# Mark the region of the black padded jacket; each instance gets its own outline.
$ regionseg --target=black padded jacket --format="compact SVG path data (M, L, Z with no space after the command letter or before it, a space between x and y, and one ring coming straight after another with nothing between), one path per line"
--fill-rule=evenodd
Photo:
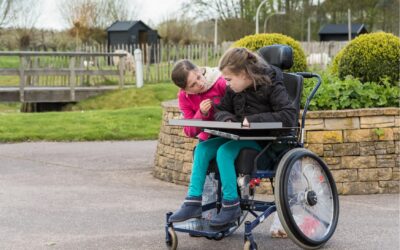
M229 86L226 90L226 92L219 105L216 106L216 112L214 116L216 121L226 121L230 120L236 122L243 122L245 117L250 123L255 122L282 122L283 127L294 127L297 125L296 116L296 109L290 99L286 89L283 83L283 75L281 70L271 65L266 73L267 73L271 80L272 84L263 84L257 83L256 88L252 86L239 93L235 93Z

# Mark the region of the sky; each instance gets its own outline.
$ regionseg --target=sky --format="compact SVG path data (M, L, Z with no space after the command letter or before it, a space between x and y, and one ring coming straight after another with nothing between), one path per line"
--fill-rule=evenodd
M180 4L188 0L135 0L134 3L139 6L140 10L138 18L148 24L151 28L155 28L153 26L170 16L179 9ZM60 15L58 8L58 2L61 0L38 0L41 7L41 15L39 18L35 27L39 28L54 29L60 30L66 28L66 25Z

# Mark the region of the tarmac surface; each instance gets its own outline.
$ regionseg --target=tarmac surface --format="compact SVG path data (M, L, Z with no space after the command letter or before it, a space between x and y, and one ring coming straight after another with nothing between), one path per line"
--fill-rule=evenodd
M62 143L42 142L34 143L0 144L0 249L165 249L165 212L177 210L185 196L187 188L155 179L151 174L157 141L126 141L124 142L82 142ZM340 196L340 214L339 223L335 233L323 249L400 249L399 208L399 194L386 195ZM194 238L184 234L178 233L179 244L177 249L243 249L243 235L244 225L231 236L220 241L213 241L202 238ZM254 237L260 249L299 249L290 239L272 239L269 235L270 217L254 230ZM265 195L256 195L258 200L272 199Z

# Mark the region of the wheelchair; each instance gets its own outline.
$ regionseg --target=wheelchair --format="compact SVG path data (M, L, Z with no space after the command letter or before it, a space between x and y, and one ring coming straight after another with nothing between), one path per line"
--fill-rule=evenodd
M334 234L338 222L339 212L339 202L337 190L334 180L326 164L314 153L304 148L304 131L307 109L311 100L322 82L320 75L306 72L298 73L283 73L285 86L293 103L299 112L304 78L317 78L317 83L307 99L302 115L301 124L294 128L279 128L283 130L287 130L284 136L280 135L273 136L272 130L258 130L256 134L252 134L253 129L247 129L245 135L238 135L236 129L224 128L216 129L212 126L202 125L205 131L216 136L221 136L237 140L244 140L249 139L262 141L267 145L259 152L252 149L243 149L235 161L235 166L238 179L238 189L242 214L236 222L225 226L216 228L209 225L207 219L193 219L185 222L175 223L168 223L171 212L166 214L165 232L166 236L165 241L168 249L177 249L178 241L176 232L187 233L193 236L205 237L211 240L220 240L234 233L236 229L244 223L245 228L244 237L244 250L259 249L251 232L270 215L276 210L280 221L288 236L295 244L305 249L317 249L323 246ZM293 64L293 52L291 47L284 45L273 45L261 48L258 52L268 63L283 70L291 68ZM256 187L260 184L260 179L270 179L275 201L260 201L254 199ZM221 184L218 180L218 201L202 206L203 212L215 208L219 211L221 207ZM255 219L245 221L248 214L252 215ZM215 171L215 162L210 164L211 171ZM169 125L176 125L170 120ZM260 136L260 131L266 132Z

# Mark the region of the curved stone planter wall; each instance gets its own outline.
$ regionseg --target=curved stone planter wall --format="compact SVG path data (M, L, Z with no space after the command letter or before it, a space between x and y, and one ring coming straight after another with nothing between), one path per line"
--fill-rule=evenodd
M339 194L360 194L399 193L400 168L399 159L400 145L399 140L400 108L375 108L371 109L345 110L341 111L316 111L307 113L306 132L306 147L322 157L329 166L337 184ZM163 102L163 118L155 160L154 176L165 181L187 185L189 181L192 162L192 151L198 140L185 137L181 127L171 126L166 126L168 119L180 117L180 112L177 106L177 101ZM271 191L269 182L263 182L260 191Z

